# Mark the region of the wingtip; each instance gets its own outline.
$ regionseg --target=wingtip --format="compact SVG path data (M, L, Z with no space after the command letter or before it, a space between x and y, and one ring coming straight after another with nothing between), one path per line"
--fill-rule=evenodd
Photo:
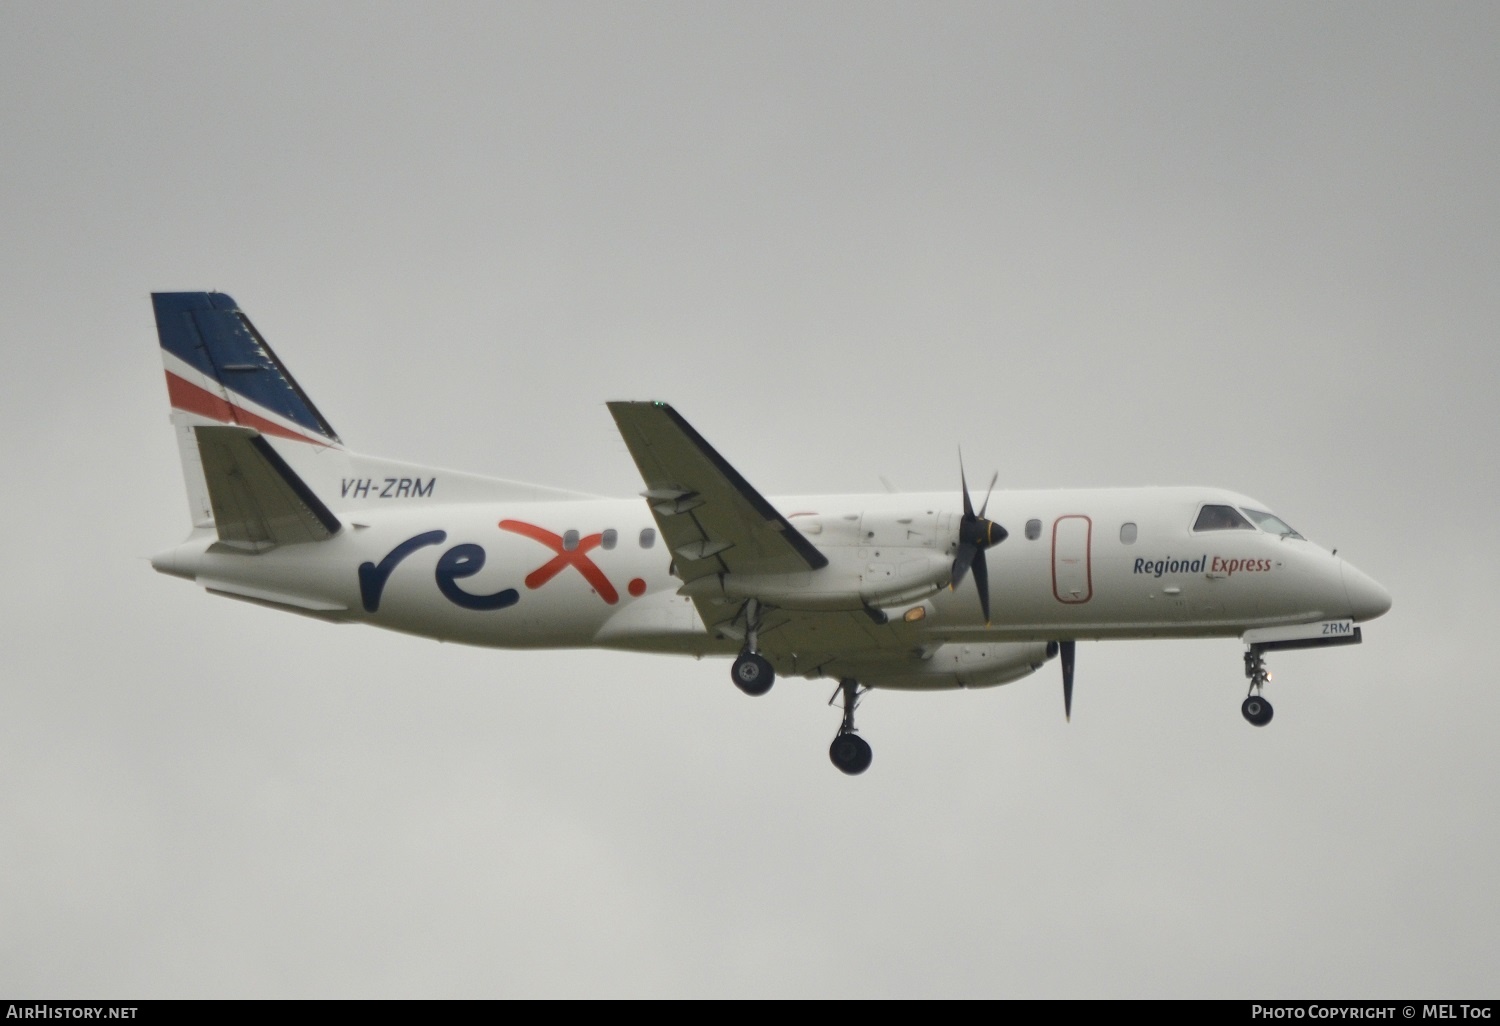
M605 405L610 408L622 408L636 406L647 406L671 409L671 404L661 400L635 400L625 399L623 400L606 400Z

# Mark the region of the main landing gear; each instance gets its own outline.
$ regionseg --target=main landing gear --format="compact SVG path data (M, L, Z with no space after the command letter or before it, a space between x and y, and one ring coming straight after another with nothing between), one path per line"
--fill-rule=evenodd
M863 691L855 679L845 678L840 681L838 688L830 699L830 706L841 694L843 699L843 719L838 733L830 746L830 759L841 772L851 776L861 774L870 767L873 757L871 746L857 735L854 723L854 712Z
M744 609L746 624L745 647L733 663L731 677L735 685L745 694L756 697L766 694L775 682L775 672L769 661L758 653L758 637L760 625L760 607L758 602L752 599L747 602Z
M746 694L757 697L766 694L771 688L775 679L774 670L769 661L759 654L747 650L741 653L734 662L731 673L735 685Z
M868 743L858 736L854 723L854 713L860 697L866 692L853 677L841 680L829 702L830 707L842 696L843 715L840 728L829 749L830 760L842 773L853 776L865 772L872 764L873 754ZM757 651L762 611L759 603L753 599L746 602L742 612L745 624L745 646L732 665L731 679L740 690L750 696L762 696L770 690L776 678L772 664Z
M1258 646L1252 646L1244 655L1246 677L1250 679L1249 693L1242 704L1241 711L1245 719L1254 726L1261 727L1270 723L1273 716L1273 709L1270 703L1261 696L1262 687L1272 678L1265 665L1264 656Z

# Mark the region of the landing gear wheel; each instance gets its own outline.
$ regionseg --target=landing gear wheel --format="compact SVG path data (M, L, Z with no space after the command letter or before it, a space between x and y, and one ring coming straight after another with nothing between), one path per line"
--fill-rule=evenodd
M861 774L870 767L873 757L871 747L858 735L851 733L840 733L831 744L829 752L831 761L840 771L851 776Z
M775 679L775 673L769 661L756 653L742 653L735 661L732 668L732 680L741 691L750 696L760 696L766 694L771 688Z
M1242 704L1242 714L1249 723L1258 727L1265 726L1271 721L1273 714L1273 709L1270 703L1262 697L1253 695L1246 698Z

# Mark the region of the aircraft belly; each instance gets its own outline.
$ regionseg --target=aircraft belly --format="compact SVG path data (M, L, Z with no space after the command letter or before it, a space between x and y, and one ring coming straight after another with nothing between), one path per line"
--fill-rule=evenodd
M691 600L668 591L661 591L625 605L610 615L594 634L593 643L606 647L643 651L674 653L707 653L713 651L733 651L734 644L713 644Z
M551 615L539 602L527 606L520 598L512 606L489 609L466 609L439 601L423 594L408 594L404 588L395 590L378 612L364 616L365 622L381 627L458 643L492 647L515 648L582 647L592 642L600 617L588 619L577 615Z
M1046 642L1013 643L992 640L979 643L947 643L902 653L892 653L882 660L868 657L835 660L824 671L833 676L854 676L870 687L900 690L935 690L997 686L1023 678L1042 666L1049 659Z

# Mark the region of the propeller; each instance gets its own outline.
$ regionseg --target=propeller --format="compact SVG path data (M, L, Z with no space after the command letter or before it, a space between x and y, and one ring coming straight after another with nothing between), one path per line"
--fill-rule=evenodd
M1070 640L1059 643L1063 681L1063 689L1065 705L1065 717L1067 721L1071 722L1071 708L1074 674L1075 641Z
M953 564L950 588L955 590L968 572L972 569L986 625L990 624L990 601L985 550L1005 540L1008 534L1002 526L984 517L989 498L998 477L998 472L993 476L978 514L974 512L960 456L961 481L963 488L964 512L959 527L957 552Z
M1048 658L1060 654L1063 680L1063 691L1065 707L1065 717L1070 723L1075 659L1075 641L1070 640L1058 642L1049 642L1047 649Z

